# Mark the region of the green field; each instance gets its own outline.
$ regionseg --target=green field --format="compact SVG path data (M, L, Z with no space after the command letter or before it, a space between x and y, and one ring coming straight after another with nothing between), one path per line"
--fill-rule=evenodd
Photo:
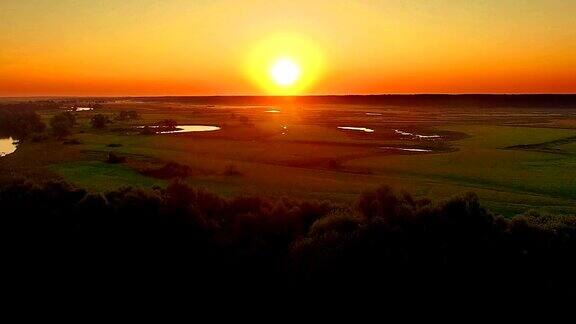
M151 187L155 185L165 185L164 181L144 176L132 169L126 166L114 164L109 164L99 161L79 161L77 162L67 162L49 166L50 170L73 182L80 187L93 191L108 191L123 187L133 186L142 187Z
M228 196L243 194L259 194L350 201L360 192L386 184L411 192L417 196L443 199L468 191L476 192L486 206L497 213L510 216L531 210L576 215L576 118L571 110L561 110L551 114L545 110L501 108L480 111L472 107L457 109L389 107L339 105L278 105L279 113L266 113L270 107L230 106L209 107L167 102L142 102L128 101L108 102L96 111L76 113L78 122L70 139L77 139L78 145L68 145L52 137L40 142L23 142L15 153L0 159L1 175L14 174L61 179L91 191L100 192L126 186L146 187L165 186L171 179L152 177L148 171L160 168L170 161L190 167L190 173L183 181ZM218 125L223 129L213 132L152 135L141 135L134 126L152 124L163 119L174 119L180 124ZM89 118L98 112L113 117L119 110L136 110L142 118L128 122L114 122L102 130L93 130L89 124ZM127 159L121 164L105 163L109 151ZM337 129L338 126L370 127L375 131L370 133ZM440 136L433 138L401 135L393 130L428 136ZM59 111L41 111L41 116L46 120ZM225 172L232 166L239 174L230 175ZM430 150L432 152L404 151L400 149Z

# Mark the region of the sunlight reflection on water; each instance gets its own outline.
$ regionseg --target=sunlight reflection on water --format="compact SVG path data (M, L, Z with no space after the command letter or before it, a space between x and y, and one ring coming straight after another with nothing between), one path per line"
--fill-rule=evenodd
M442 136L438 135L424 135L416 134L399 130L395 129L394 131L398 134L404 136L410 136L418 138L425 139L439 138Z
M169 131L162 131L158 133L165 134L177 133L196 132L207 132L220 130L221 128L217 126L201 125L179 125L175 130Z
M340 128L338 129L346 130L361 131L365 132L370 133L374 132L374 130L370 128L362 127L343 126L342 126L341 126L337 128Z
M0 141L0 157L2 157L12 153L16 151L17 147L18 141L17 141L10 137L11 138L1 138Z
M409 148L393 147L381 147L382 149L391 150L397 150L409 152L421 152L419 153L428 152L432 152L432 150L426 149Z

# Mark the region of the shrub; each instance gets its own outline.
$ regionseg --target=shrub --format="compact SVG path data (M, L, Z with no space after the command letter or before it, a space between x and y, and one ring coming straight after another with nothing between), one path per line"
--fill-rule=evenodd
M47 137L43 134L37 134L39 133L32 135L32 141L35 142L41 142L47 139Z
M178 124L177 123L175 120L171 119L164 119L166 120L159 121L157 124L158 128L159 128L163 131L167 131L174 130L176 129Z
M83 144L77 139L69 139L71 140L64 141L63 144L68 145L78 145Z
M193 173L190 167L185 165L179 164L175 162L168 162L161 167L154 169L150 169L143 172L145 174L157 178L163 179L182 178L188 177Z
M90 121L92 128L99 129L105 128L107 124L111 122L108 117L102 114L97 114L93 116Z
M126 158L118 155L116 153L110 152L109 151L107 158L107 163L116 164L120 163L124 163L126 160Z
M124 110L122 111L121 111L116 115L115 119L119 121L123 121L136 120L140 118L140 117L137 111L131 110L128 111Z
M63 112L53 116L50 120L50 124L53 134L59 138L62 138L71 134L72 130L76 122L76 118L74 114L70 112Z
M154 128L147 126L145 126L141 128L140 133L142 135L155 135L157 132L158 131Z
M228 164L225 168L224 172L222 173L226 176L240 176L244 174L239 170L238 170L236 166L232 164Z

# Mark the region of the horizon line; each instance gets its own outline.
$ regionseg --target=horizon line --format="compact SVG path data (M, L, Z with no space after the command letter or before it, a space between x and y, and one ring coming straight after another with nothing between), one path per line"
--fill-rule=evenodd
M183 95L35 95L13 96L4 96L0 95L0 99L48 98L145 98L188 97L204 98L229 97L348 97L355 96L359 97L380 96L575 96L576 92L568 93L538 93L533 93L385 93L363 94L319 94L297 95L274 95L266 94L262 95L252 94L229 94Z

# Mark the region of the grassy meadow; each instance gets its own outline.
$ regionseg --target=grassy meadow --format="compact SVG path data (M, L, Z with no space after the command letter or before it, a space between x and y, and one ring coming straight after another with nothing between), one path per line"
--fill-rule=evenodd
M44 179L61 179L94 192L102 192L126 186L147 187L164 186L171 181L170 177L157 177L151 172L171 162L186 166L190 172L183 178L186 183L227 196L256 193L272 196L289 196L340 201L350 201L360 192L388 184L421 197L443 199L469 191L476 192L486 206L498 214L510 216L532 210L564 214L576 214L576 111L566 109L453 107L449 108L338 104L300 104L292 102L258 106L238 105L207 105L165 100L142 101L134 100L109 100L93 111L75 112L77 122L72 134L63 140L48 136L42 141L23 141L16 152L0 159L0 176L24 175ZM173 119L180 125L212 125L221 127L219 131L170 134L141 135L137 126L152 125L163 119ZM104 114L112 118L122 110L137 111L140 117L136 120L113 122L103 129L93 129L88 122L94 114ZM110 151L126 159L122 163L106 163ZM46 122L61 109L38 111ZM370 128L373 132L338 129L342 126Z

